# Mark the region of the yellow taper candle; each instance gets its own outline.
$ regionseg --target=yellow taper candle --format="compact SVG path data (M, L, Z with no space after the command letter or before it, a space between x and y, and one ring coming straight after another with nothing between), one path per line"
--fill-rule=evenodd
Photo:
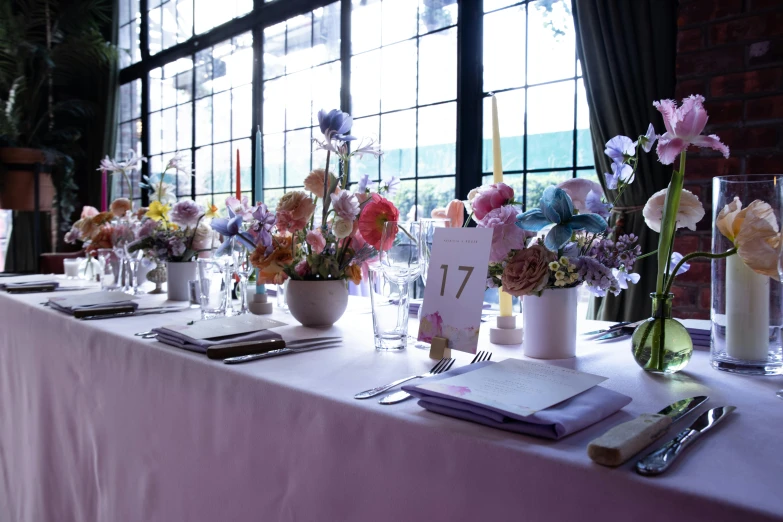
M493 157L493 182L498 183L503 181L502 161L498 116L497 103L496 97L493 95L491 99L492 109L492 135Z
M502 159L497 105L496 97L493 95L491 99L492 107L492 134L493 156L493 183L499 183L503 181ZM499 289L499 298L500 316L507 317L512 316L512 296Z

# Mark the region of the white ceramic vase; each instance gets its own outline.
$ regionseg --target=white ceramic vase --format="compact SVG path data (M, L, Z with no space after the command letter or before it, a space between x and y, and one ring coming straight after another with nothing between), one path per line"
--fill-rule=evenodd
M574 357L576 353L576 341L577 287L563 289L545 289L541 296L524 296L523 303L524 335L523 347L525 356L540 359L561 359Z
M346 280L309 281L289 280L287 286L286 299L289 310L293 317L303 325L308 327L329 326L338 321L345 311L348 301L348 288Z
M190 261L188 262L166 262L167 278L167 291L169 300L178 301L189 301L190 297L189 286L189 280L196 280L196 269L197 263Z

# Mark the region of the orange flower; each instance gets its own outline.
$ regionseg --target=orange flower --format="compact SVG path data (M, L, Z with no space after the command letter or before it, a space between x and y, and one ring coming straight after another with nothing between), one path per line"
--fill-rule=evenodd
M319 198L324 199L324 181L325 169L315 169L306 177L303 184L305 189L309 191ZM329 187L333 184L336 179L333 174L329 173ZM340 192L339 185L334 192L336 194Z
M267 256L265 252L266 248L260 244L253 252L250 257L250 262L258 269L258 281L265 284L280 284L285 280L286 276L283 271L285 267L292 264L294 260L292 253L292 236L274 236L273 239L274 250Z
M278 230L284 233L291 232L295 232L304 228L315 210L315 204L311 198L303 191L292 191L283 195L278 204L276 209L277 225Z
M352 281L356 285L360 284L362 279L362 271L360 266L352 264L345 268L345 273L348 279Z
M371 197L370 201L366 203L359 217L359 231L366 242L378 250L384 250L388 249L393 238L387 238L387 243L381 248L382 235L385 223L389 221L395 222L399 220L399 211L390 201L375 193Z
M85 249L87 253L91 254L96 253L98 249L105 248L113 248L112 238L113 228L109 225L104 225L97 229L97 231Z
M112 214L117 217L124 217L127 211L132 211L132 205L130 200L126 198L116 198L111 204L110 209Z

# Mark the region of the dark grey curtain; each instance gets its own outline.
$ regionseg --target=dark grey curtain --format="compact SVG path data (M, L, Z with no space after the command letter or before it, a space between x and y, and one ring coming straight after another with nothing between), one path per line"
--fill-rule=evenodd
M572 0L577 42L577 51L581 62L590 114L590 122L596 166L602 185L604 172L609 172L610 161L603 152L607 141L619 133L634 139L645 132L649 123L653 123L658 132L663 132L663 122L652 101L674 97L675 79L677 0ZM610 223L638 236L643 253L657 249L658 235L645 226L641 209L651 194L666 187L671 179L671 166L660 165L654 152L640 156L636 180L624 192ZM633 269L641 275L641 281L619 295L595 300L591 307L592 318L615 321L635 321L651 315L650 293L654 291L657 265L655 255L638 262Z

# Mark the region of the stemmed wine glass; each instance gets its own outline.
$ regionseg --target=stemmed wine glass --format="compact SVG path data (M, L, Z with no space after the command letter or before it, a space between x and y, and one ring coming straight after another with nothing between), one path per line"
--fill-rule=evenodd
M121 264L119 285L122 292L127 293L132 293L130 266L126 245L130 243L134 240L135 236L132 224L127 220L122 219L117 221L113 228L112 235L112 243L114 252Z
M144 254L143 250L139 249L134 252L131 252L127 249L132 242L126 242L124 246L125 253L130 269L131 287L127 293L134 295L141 295L147 293L139 288L138 273L139 266Z
M234 272L239 278L240 308L236 315L246 314L250 313L247 301L247 287L248 279L254 268L249 259L249 254L243 246L237 242L234 246L232 252Z

